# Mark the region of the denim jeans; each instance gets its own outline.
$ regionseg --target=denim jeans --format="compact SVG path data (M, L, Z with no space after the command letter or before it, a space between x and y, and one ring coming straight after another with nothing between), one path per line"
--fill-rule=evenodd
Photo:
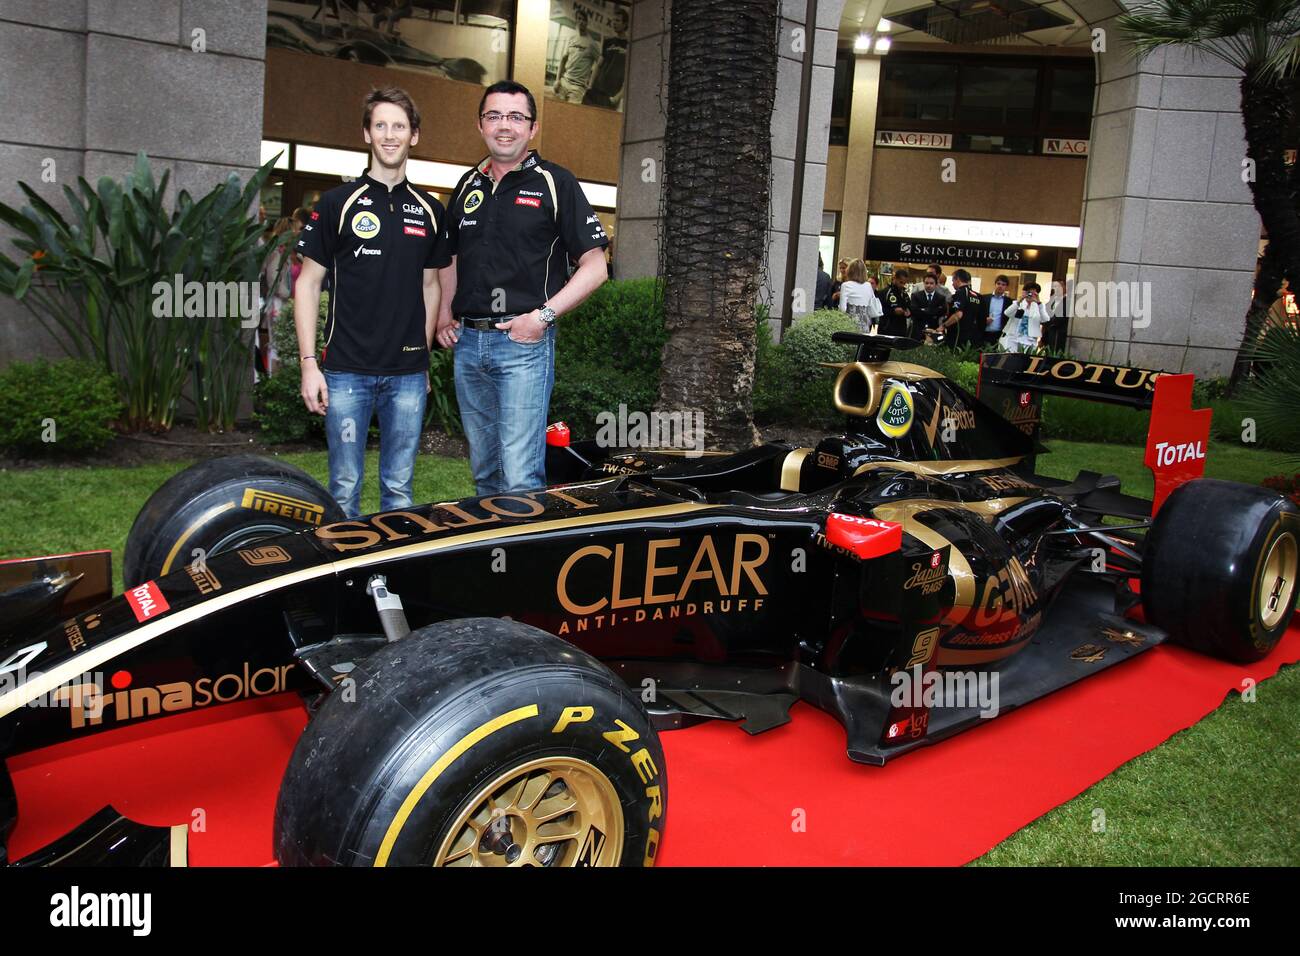
M380 430L379 476L381 492L381 510L386 511L412 506L412 478L426 404L426 372L377 376L345 372L324 371L329 394L325 424L329 453L329 490L349 519L358 516L367 434L372 415L377 410Z
M455 350L455 388L470 452L470 464L478 495L531 490L545 486L545 434L550 397L554 383L555 329L548 329L539 343L523 344L511 340L505 331L477 331L463 326Z

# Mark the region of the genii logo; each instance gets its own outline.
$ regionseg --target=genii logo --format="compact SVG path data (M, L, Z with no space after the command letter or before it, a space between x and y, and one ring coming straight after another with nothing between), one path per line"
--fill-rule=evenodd
M138 622L142 623L148 620L161 615L170 609L169 604L155 581L149 581L127 592L125 596Z
M352 232L361 239L370 239L378 235L381 229L379 218L369 211L364 210L355 214L351 222Z

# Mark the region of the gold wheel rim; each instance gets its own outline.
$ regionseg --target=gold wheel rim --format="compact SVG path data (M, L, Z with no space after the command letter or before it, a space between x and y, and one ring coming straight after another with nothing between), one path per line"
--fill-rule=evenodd
M1260 581L1258 599L1260 617L1265 630L1271 630L1289 616L1294 608L1297 571L1300 566L1300 548L1294 535L1287 531L1273 541L1265 558Z
M623 810L611 780L593 765L577 758L553 756L540 758L507 770L478 791L452 825L435 858L435 866L617 866L623 851Z

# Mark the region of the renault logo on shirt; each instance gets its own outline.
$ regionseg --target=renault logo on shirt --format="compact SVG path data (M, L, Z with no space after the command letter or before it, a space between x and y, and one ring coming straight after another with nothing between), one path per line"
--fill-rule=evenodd
M381 226L378 217L369 211L361 211L354 215L351 222L352 230L357 237L364 239L370 239L375 237L380 231Z

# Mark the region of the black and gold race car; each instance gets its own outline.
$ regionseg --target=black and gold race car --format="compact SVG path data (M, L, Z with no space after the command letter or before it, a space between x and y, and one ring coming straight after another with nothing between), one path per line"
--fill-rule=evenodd
M805 699L843 723L850 759L878 765L1171 640L1232 661L1256 661L1271 652L1295 608L1300 518L1289 500L1259 488L1201 478L1210 414L1190 410L1190 376L1027 355L986 355L977 398L930 369L889 359L912 341L840 333L858 355L838 368L833 396L849 427L807 448L776 442L726 455L570 442L561 427L549 434L548 488L465 499L344 520L324 489L302 472L266 458L240 457L202 462L166 482L142 509L127 541L124 594L109 599L104 552L3 563L0 577L12 587L0 599L0 755L14 754L141 721L264 695L298 692L313 713L283 779L274 825L281 864L609 865L653 863L667 815L667 770L656 732L705 719L734 720L752 734L786 723L792 702ZM1038 405L1045 392L1152 409L1147 461L1156 473L1155 502L1126 495L1115 478L1085 471L1068 483L1036 475ZM98 861L160 863L178 850L167 833L140 826L108 810L21 864ZM19 813L7 773L0 776L0 838L9 834Z

